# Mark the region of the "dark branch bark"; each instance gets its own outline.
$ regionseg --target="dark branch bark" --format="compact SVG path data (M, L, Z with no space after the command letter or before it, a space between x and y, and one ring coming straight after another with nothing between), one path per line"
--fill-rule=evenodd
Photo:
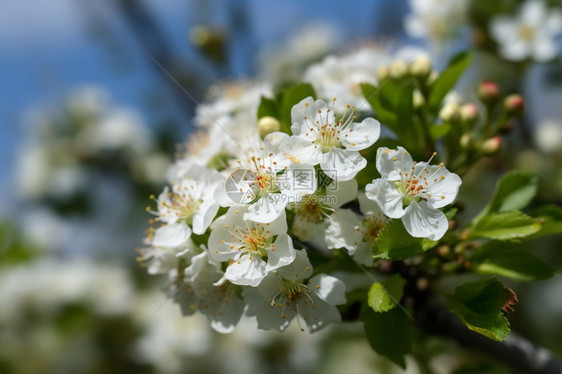
M494 341L468 329L457 316L450 312L436 300L428 300L428 302L416 308L416 313L415 317L418 327L430 334L444 337L453 340L467 348L485 353L505 363L517 371L532 374L562 374L562 365L548 350L536 346L524 337L512 332L510 336L503 342Z

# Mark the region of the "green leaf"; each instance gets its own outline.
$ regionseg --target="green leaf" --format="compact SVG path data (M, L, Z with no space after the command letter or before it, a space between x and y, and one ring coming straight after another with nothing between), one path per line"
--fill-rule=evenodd
M454 294L448 298L452 311L459 316L469 329L479 333L493 340L502 341L506 339L510 334L509 323L503 314L502 309L507 299L507 295L503 285L497 278L491 278L474 282L470 282L457 287Z
M526 172L514 171L504 175L497 184L493 197L486 207L475 217L474 222L478 222L483 217L489 213L523 209L530 203L537 193L537 188L538 180L535 174Z
M412 327L410 318L402 309L396 308L384 313L377 313L368 308L363 316L365 332L370 345L379 354L385 356L404 369L406 368L405 355L412 352Z
M526 282L550 278L556 273L556 270L544 261L528 252L521 249L512 247L500 242L490 242L477 251L470 259L472 266L477 273L484 274L497 275L516 280Z
M508 212L494 213L484 216L475 226L473 230L469 235L470 238L482 237L491 239L502 240L513 240L529 236L539 231L541 227L539 221L519 211L510 211Z
M384 228L380 231L376 240L375 240L372 248L373 250L374 257L379 258L395 260L403 260L415 256L423 251L420 238L413 238L405 229L401 221L396 219L388 222Z
M406 282L399 274L392 274L386 281L373 283L370 288L368 294L368 305L376 312L386 312L397 306L403 294L403 289Z
M461 52L451 60L447 69L441 73L437 80L433 83L429 97L428 102L430 110L435 113L438 111L444 98L447 94L456 84L459 78L470 64L472 60L472 54L467 52Z
M433 140L437 140L447 135L452 129L452 125L448 123L442 123L444 124L431 126L429 129L430 134Z
M413 152L420 146L420 140L423 140L423 131L420 124L413 121L413 97L414 85L411 80L402 81L396 80L387 80L381 84L378 88L366 83L362 83L361 86L364 96L371 105L375 113L375 117L384 125L394 132L400 140L403 146Z
M528 239L533 239L544 236L558 234L562 233L562 209L560 206L552 205L547 205L541 207L537 209L533 212L533 216L538 218L542 222L541 229L536 233Z
M291 111L292 107L304 99L310 96L314 98L316 97L315 91L311 85L307 83L300 83L291 87L290 87L285 90L282 99L281 110L280 114L281 130L286 133L291 134L291 125L292 121L291 116Z
M261 99L257 114L259 120L260 119L264 117L269 116L276 118L280 117L279 116L279 110L277 102L275 100L267 98L263 96L262 95Z

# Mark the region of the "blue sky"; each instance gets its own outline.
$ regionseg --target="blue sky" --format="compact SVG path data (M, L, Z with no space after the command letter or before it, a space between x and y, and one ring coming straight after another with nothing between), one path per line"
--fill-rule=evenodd
M55 103L75 87L86 84L102 85L109 90L115 103L136 108L149 119L155 114L146 108L146 92L155 92L163 98L162 110L186 126L183 135L188 132L189 120L172 105L165 106L171 99L158 72L150 64L137 40L111 0L92 1L82 0L3 0L0 4L0 123L1 130L0 155L2 174L0 185L3 191L10 187L9 178L13 169L15 151L27 132L34 130L25 124L26 115L32 108ZM388 18L400 21L400 16L406 9L405 1L298 1L248 0L246 14L250 30L246 37L233 40L231 71L238 76L251 74L251 64L258 48L273 43L279 43L298 27L317 21L331 22L344 33L342 40L353 40L359 37L379 36L381 20L387 21L382 27L402 28L400 24L388 24ZM239 2L224 0L207 1L199 0L145 0L145 4L162 30L165 37L177 54L205 71L205 62L187 42L187 35L190 25L208 22L224 26L228 24L229 14ZM92 27L92 17L102 21L97 29ZM98 36L93 38L94 30Z

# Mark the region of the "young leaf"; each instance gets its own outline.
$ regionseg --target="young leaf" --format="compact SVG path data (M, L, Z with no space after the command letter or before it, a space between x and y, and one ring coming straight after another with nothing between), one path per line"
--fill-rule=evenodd
M285 90L283 95L280 114L281 130L286 133L291 134L291 130L290 129L292 121L291 116L291 111L292 107L307 97L311 96L314 98L316 97L315 92L313 88L310 84L306 83L301 83L288 88Z
M432 112L436 113L440 107L441 103L446 95L456 84L462 74L470 64L472 59L472 54L466 52L462 52L454 57L449 64L448 68L442 72L435 82L433 83L428 101L429 107Z
M470 282L457 287L454 294L448 298L452 311L464 322L469 329L484 335L493 340L502 341L508 337L510 332L508 321L503 314L502 309L507 299L507 295L503 284L495 278L491 278L474 282Z
M422 252L423 250L420 239L412 237L406 230L400 220L391 220L386 225L379 233L377 238L374 243L372 248L375 257L394 260L403 260L414 256Z
M499 240L512 240L527 237L539 231L541 227L540 223L535 219L526 215L519 211L510 211L508 212L494 213L484 216L475 226L469 236L472 238L481 237Z
M537 191L537 178L535 174L526 172L513 171L504 175L499 181L497 185L493 196L491 200L481 213L480 212L473 222L477 222L488 213L501 212L513 210L519 210L525 208L535 196Z
M261 99L257 114L258 118L259 119L260 119L266 116L270 116L276 118L280 117L279 116L279 109L277 104L276 101L262 96Z
M364 327L370 346L379 354L385 356L404 369L406 368L405 355L412 353L412 339L411 322L407 314L401 308L396 308L384 313L377 313L366 307L366 311L363 316L364 322Z
M537 217L542 222L541 229L536 233L528 239L532 239L549 235L559 234L562 233L562 209L560 206L552 205L548 205L540 207L533 212L533 216Z
M403 289L406 282L399 274L392 274L386 281L373 283L368 293L368 305L376 312L386 312L397 306L403 294Z
M525 282L550 278L555 274L556 270L539 258L519 248L506 247L505 243L497 242L490 242L481 248L475 255L470 258L470 262L477 273L486 274L497 275L516 280Z

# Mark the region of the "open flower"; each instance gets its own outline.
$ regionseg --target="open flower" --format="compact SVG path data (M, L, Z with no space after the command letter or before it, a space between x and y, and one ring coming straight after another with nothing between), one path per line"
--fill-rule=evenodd
M159 217L160 222L184 224L188 230L192 229L194 233L200 235L204 233L217 213L219 206L214 197L216 188L223 179L217 172L212 172L198 165L191 165L189 169L176 176L172 183L172 188L165 187L163 191L158 197L157 201L158 211L153 213Z
M341 320L341 316L335 305L345 304L345 286L342 281L334 277L323 274L317 275L308 281L306 281L312 274L312 267L305 250L299 250L296 254L294 262L271 273L263 280L257 288L248 288L244 290L244 296L249 305L248 315L256 315L259 329L269 330L274 328L283 331L289 326L293 318L302 319L311 333L319 330L331 322L337 322Z
M275 132L266 136L264 141L256 141L254 145L246 148L247 153L244 159L236 161L237 166L226 181L223 197L218 197L223 205L248 205L244 215L244 219L262 223L269 223L277 219L283 212L289 200L297 197L302 194L314 192L316 188L314 168L310 165L300 165L291 167L291 161L281 154L278 147L289 135L279 132ZM309 176L309 183L300 186L297 179L297 174Z
M340 181L346 181L354 178L356 174L366 166L367 162L358 151L368 148L380 137L380 123L372 118L367 118L361 122L355 122L355 108L351 108L341 117L336 120L334 109L321 100L314 100L311 96L304 99L293 107L291 111L292 123L291 130L294 135L285 140L281 146L282 150L289 159L297 163L315 165L319 164L326 175L333 179Z
M270 271L289 264L295 259L295 252L291 239L287 233L286 217L284 213L271 223L262 223L250 221L244 219L245 208L231 207L227 213L216 220L212 226L212 230L209 240L209 250L211 257L218 261L230 263L225 272L225 278L231 282L240 285L257 286L267 274Z
M401 218L405 228L413 237L424 237L434 240L440 239L448 229L448 222L445 216L439 209L453 202L457 195L462 180L457 175L448 171L442 163L438 165L428 165L432 161L415 163L408 152L400 146L396 151L382 147L377 150L376 166L382 177L374 180L366 186L366 196L377 203L385 215L391 218Z
M518 15L512 18L507 16L499 16L493 19L490 24L490 32L492 37L498 42L501 55L509 60L519 61L529 57L539 61L548 61L555 57L558 53L558 46L556 41L556 37L562 30L562 15L559 11L555 11L547 9L545 2L540 0L529 0L522 5Z
M334 187L330 186L325 189L314 194L305 195L296 202L289 205L288 208L294 212L294 219L292 227L294 233L301 241L309 241L315 238L320 238L325 236L326 227L335 222L341 221L331 217L340 211L340 207L350 201L354 200L357 194L358 187L355 179L352 180L343 182L338 182ZM342 246L337 244L337 238L325 237L328 248L338 248ZM335 216L342 218L347 217L346 213L342 213ZM347 242L350 238L344 235L341 239Z

